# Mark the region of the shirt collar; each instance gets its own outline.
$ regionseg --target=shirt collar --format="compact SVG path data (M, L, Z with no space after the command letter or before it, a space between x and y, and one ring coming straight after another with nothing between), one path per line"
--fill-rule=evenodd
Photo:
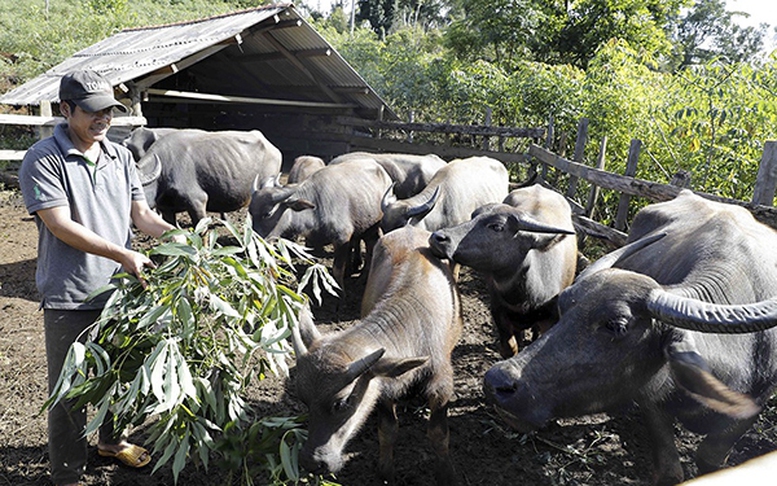
M73 155L84 157L83 153L75 147L68 135L67 130L67 123L59 123L54 130L54 138L62 151L66 156ZM100 141L101 150L113 160L117 158L118 155L115 147L105 141Z

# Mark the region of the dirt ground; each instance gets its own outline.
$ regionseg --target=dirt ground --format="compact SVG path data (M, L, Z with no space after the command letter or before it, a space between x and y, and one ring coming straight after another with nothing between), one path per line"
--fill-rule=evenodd
M541 431L528 435L511 432L484 402L481 387L482 376L498 358L484 288L479 278L464 270L460 284L466 329L454 355L456 397L450 409L451 447L461 485L649 485L650 461L644 428L637 410L626 410L612 417L604 414L556 422ZM24 209L18 192L11 190L0 191L0 485L48 485L47 439L45 415L38 412L46 397L45 355L42 322L34 280L37 234L35 225ZM395 460L399 482L406 485L432 485L432 455L425 436L424 405L412 400L400 407L400 433ZM92 447L83 485L173 485L172 475L168 466L150 475L151 468L135 472L98 456ZM372 420L349 447L353 457L335 480L347 486L376 483L377 434ZM737 443L728 464L737 464L777 448L777 400L773 400L754 427ZM302 410L286 380L269 379L252 391L247 399L273 415L293 415ZM316 312L318 323L325 327L338 326L358 317L358 297L338 303L329 302ZM212 467L207 473L188 465L179 478L179 485L196 486L228 484L224 473ZM692 456L699 438L677 427L677 441L687 478L697 475ZM143 430L136 432L131 439L143 442Z

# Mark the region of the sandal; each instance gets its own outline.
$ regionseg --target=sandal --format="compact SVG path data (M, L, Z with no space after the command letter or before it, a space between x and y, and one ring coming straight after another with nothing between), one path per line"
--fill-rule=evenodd
M98 456L115 458L123 464L129 467L140 468L145 466L150 463L151 459L150 453L144 448L131 443L118 452L114 452L106 450L98 449Z

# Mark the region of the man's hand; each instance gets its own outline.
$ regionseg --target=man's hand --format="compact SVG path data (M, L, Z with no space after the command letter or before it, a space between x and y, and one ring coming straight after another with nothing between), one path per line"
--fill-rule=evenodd
M137 277L144 289L146 288L148 284L142 275L143 269L146 268L156 268L155 263L150 258L143 254L132 250L127 250L123 255L120 262L126 272Z

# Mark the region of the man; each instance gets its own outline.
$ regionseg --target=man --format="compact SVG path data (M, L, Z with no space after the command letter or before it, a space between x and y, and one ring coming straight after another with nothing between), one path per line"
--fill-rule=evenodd
M67 122L55 127L54 135L36 143L26 153L19 173L22 192L28 212L34 214L39 233L36 283L42 298L48 371L49 393L55 386L70 345L77 339L84 339L82 331L97 319L108 297L107 293L89 300L89 294L108 283L113 275L123 270L140 277L144 267L153 267L152 261L146 256L131 249L132 224L145 233L157 237L174 228L148 207L130 151L106 138L114 108L126 112L126 108L114 98L112 87L104 77L92 71L77 71L63 76L59 87L60 110ZM86 466L85 409L72 409L73 401L68 401L51 408L48 415L49 451L52 481L58 485L77 484ZM114 457L130 467L144 467L151 459L147 449L127 442L118 431L114 433L110 419L105 422L99 433L98 453L102 456Z

